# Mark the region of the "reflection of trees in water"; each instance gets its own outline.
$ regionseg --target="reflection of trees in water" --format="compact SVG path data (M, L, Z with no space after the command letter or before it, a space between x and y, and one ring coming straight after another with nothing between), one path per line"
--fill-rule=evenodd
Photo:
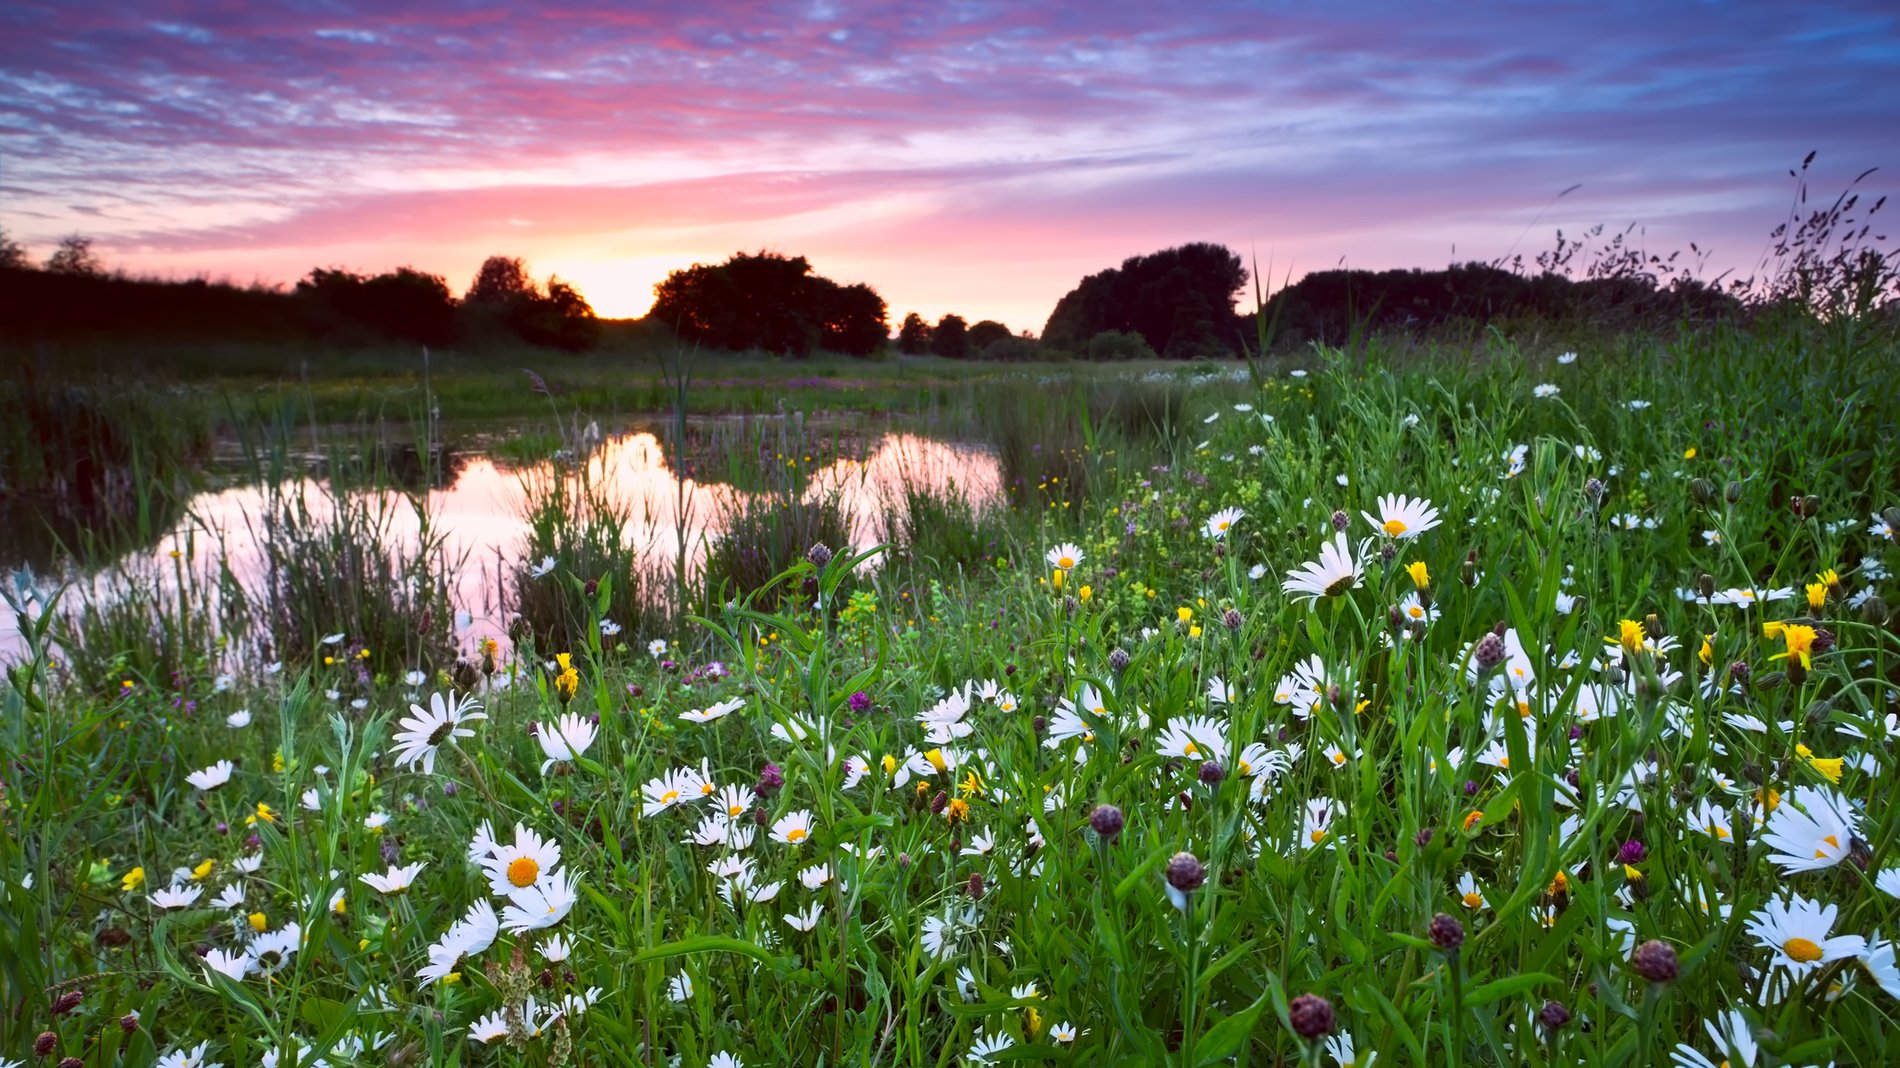
M138 479L129 469L107 470L84 491L53 495L26 494L0 495L0 568L26 567L52 573L70 561L88 570L106 565L128 554L151 551L163 536L176 528L184 517L192 492L185 486Z
M336 491L396 489L411 493L452 489L470 460L470 455L449 444L437 442L425 447L415 442L378 442L371 446L351 452L334 451L327 454L318 462L319 473L330 481Z

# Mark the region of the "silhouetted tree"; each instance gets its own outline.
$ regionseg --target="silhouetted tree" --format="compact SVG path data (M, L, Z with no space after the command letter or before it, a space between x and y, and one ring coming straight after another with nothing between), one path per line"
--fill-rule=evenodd
M27 250L10 236L4 226L0 226L0 268L21 269L30 268Z
M821 284L820 311L823 317L822 346L828 350L852 356L868 356L889 340L889 332L886 303L872 288L862 283L842 287L819 277L813 281Z
M598 342L599 321L592 307L577 290L556 278L550 277L545 294L531 293L515 300L510 323L521 337L531 343L571 351L586 350Z
M932 350L936 355L956 359L965 358L969 353L970 346L967 326L965 320L960 316L952 313L944 315L937 323L932 334Z
M506 305L524 298L538 295L538 290L521 257L489 256L481 266L464 297L464 301L471 304Z
M105 274L103 263L93 249L91 239L78 234L74 234L60 240L59 245L46 262L46 271L57 274L95 276Z
M1170 359L1234 353L1238 345L1234 332L1234 302L1249 276L1238 254L1218 244L1195 243L1127 259L1119 267L1088 276L1060 300L1043 330L1044 343L1074 350L1104 330L1140 333L1154 351Z
M931 347L931 327L915 312L911 312L906 315L901 325L897 339L897 347L900 352L909 355L920 355L928 353Z
M1012 337L1011 331L1002 323L992 320L982 320L968 328L968 346L972 353L980 354L993 343L999 340Z
M786 355L805 356L821 344L852 354L869 354L888 334L885 303L866 285L842 286L814 274L807 259L763 251L755 254L737 253L720 265L699 264L673 272L655 287L656 300L648 316L676 330L684 338L713 347L734 350L760 349Z
M430 344L447 344L458 335L454 300L443 277L403 267L391 272L368 277L340 269L314 269L296 285L295 294L303 301L319 328L332 336L380 338Z

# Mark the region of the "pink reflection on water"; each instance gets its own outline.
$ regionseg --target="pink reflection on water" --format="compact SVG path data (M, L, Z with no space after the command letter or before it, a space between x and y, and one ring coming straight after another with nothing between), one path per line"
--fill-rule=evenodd
M480 456L468 462L450 488L429 491L420 501L430 528L440 539L458 609L458 637L466 649L489 637L506 643L505 582L521 562L528 504L536 487L560 478L575 486L583 474L572 465L547 462L510 469ZM723 514L759 496L729 485L675 477L659 439L649 432L608 438L586 461L585 480L610 502L625 509L628 521L624 536L650 571L671 574L684 544L689 574L702 565L708 540L718 537ZM998 500L1002 481L997 460L987 448L899 433L885 435L863 459L838 459L806 474L806 501L837 493L857 547L865 548L885 540L887 510L902 508L907 485L985 506ZM201 581L215 579L221 561L242 584L254 591L264 582L267 557L260 543L272 491L250 484L203 493L192 500L181 528L161 539L149 560L128 559L97 575L72 579L98 597L110 597L127 582L154 583L175 592L181 570ZM360 492L349 500L368 506L400 552L414 552L426 519L405 495L391 492ZM331 520L336 508L324 482L306 478L277 488L284 497L302 495L312 522ZM18 654L23 647L11 612L0 612L0 660ZM64 607L76 608L78 591L71 592ZM171 553L179 552L182 567L171 566Z

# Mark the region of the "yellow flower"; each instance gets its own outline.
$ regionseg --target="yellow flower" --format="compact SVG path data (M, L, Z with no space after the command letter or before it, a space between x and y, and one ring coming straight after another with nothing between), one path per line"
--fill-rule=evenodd
M1781 636L1786 646L1786 651L1772 656L1770 660L1798 660L1804 669L1811 668L1811 653L1816 634L1815 629L1805 624L1781 624Z
M560 699L565 703L572 700L577 693L579 682L578 674L572 667L565 667L555 678L555 688ZM567 654L562 654L564 659Z
M1430 585L1430 579L1427 564L1420 559L1407 565L1406 570L1417 588L1426 590Z
M959 797L950 799L944 813L946 820L950 823L967 822L970 816L970 807L967 801Z
M945 772L947 767L941 748L933 748L923 754L926 760L940 773Z
M981 793L983 788L980 776L973 770L968 773L966 778L959 788L962 795L966 798Z
M572 669L571 657L571 653L564 652L556 654L556 659L559 669L564 672Z
M1828 588L1823 582L1805 584L1806 598L1810 611L1818 613L1824 608L1828 592Z
M1715 634L1706 634L1701 644L1698 654L1701 663L1707 666L1712 665L1713 653L1712 640Z
M1633 620L1621 619L1618 624L1619 628L1619 635L1614 641L1628 653L1633 655L1642 652L1647 640L1642 623Z
M142 866L135 866L124 874L121 881L122 891L129 892L135 890L145 882L145 871Z
M206 858L192 870L192 877L194 881L201 881L208 877L216 866L216 858Z
M1781 621L1764 621L1762 629L1764 638L1772 640L1780 638L1787 624Z
M246 817L246 825L254 825L261 820L266 823L276 823L276 815L268 804L260 801L256 805L254 814Z
M894 775L898 766L898 762L894 755L886 754L882 760L883 769L886 775Z
M263 933L267 930L268 924L267 918L265 913L258 911L250 914L247 918L249 924L254 931L258 933Z
M1473 810L1468 813L1463 822L1463 830L1468 833L1472 831L1482 822L1483 814L1481 810Z
M1092 587L1086 584L1081 586L1077 593L1078 600L1083 603L1087 603L1092 598Z
M1815 756L1805 744L1797 744L1796 749L1797 755L1808 762L1812 767L1832 784L1840 784L1845 761L1841 758L1820 758Z
M1052 572L1050 583L1055 590L1062 590L1065 580L1066 570L1059 568L1055 568Z
M1684 451L1683 456L1684 460L1690 460L1695 458L1697 454L1697 450L1693 445Z
M275 773L282 773L285 769L285 759L281 750L279 750L273 753L272 764L272 771Z
M1177 619L1182 624L1187 624L1192 620L1194 613L1192 608L1185 606L1177 608Z
M1202 632L1202 628L1200 626L1196 625L1189 628L1188 635L1191 638L1197 638L1201 636Z

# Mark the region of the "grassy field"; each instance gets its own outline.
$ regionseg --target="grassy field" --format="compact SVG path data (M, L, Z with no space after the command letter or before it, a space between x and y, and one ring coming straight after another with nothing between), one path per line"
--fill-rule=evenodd
M219 1064L900 1064L1005 1063L1449 1065L1890 1064L1900 1059L1900 808L1894 804L1900 663L1893 602L1900 501L1895 344L1820 328L1753 333L1713 329L1654 343L1558 352L1320 352L1186 388L1016 370L969 418L1022 480L996 510L914 500L889 546L779 545L766 579L701 589L685 615L628 596L601 517L554 502L545 514L552 567L515 578L574 626L524 628L515 654L458 659L415 637L433 579L426 553L384 575L333 570L372 521L317 530L285 561L351 593L296 593L293 642L259 643L269 618L216 618L187 592L108 620L12 592L34 639L0 701L0 1060L139 1066L195 1049ZM538 414L549 402L497 367L467 393L435 388L442 411ZM959 387L965 369L898 363L844 369L901 394ZM617 401L546 370L563 423ZM824 527L810 516L762 521L735 551ZM807 366L772 364L741 389L779 396ZM311 380L320 410L357 388Z

